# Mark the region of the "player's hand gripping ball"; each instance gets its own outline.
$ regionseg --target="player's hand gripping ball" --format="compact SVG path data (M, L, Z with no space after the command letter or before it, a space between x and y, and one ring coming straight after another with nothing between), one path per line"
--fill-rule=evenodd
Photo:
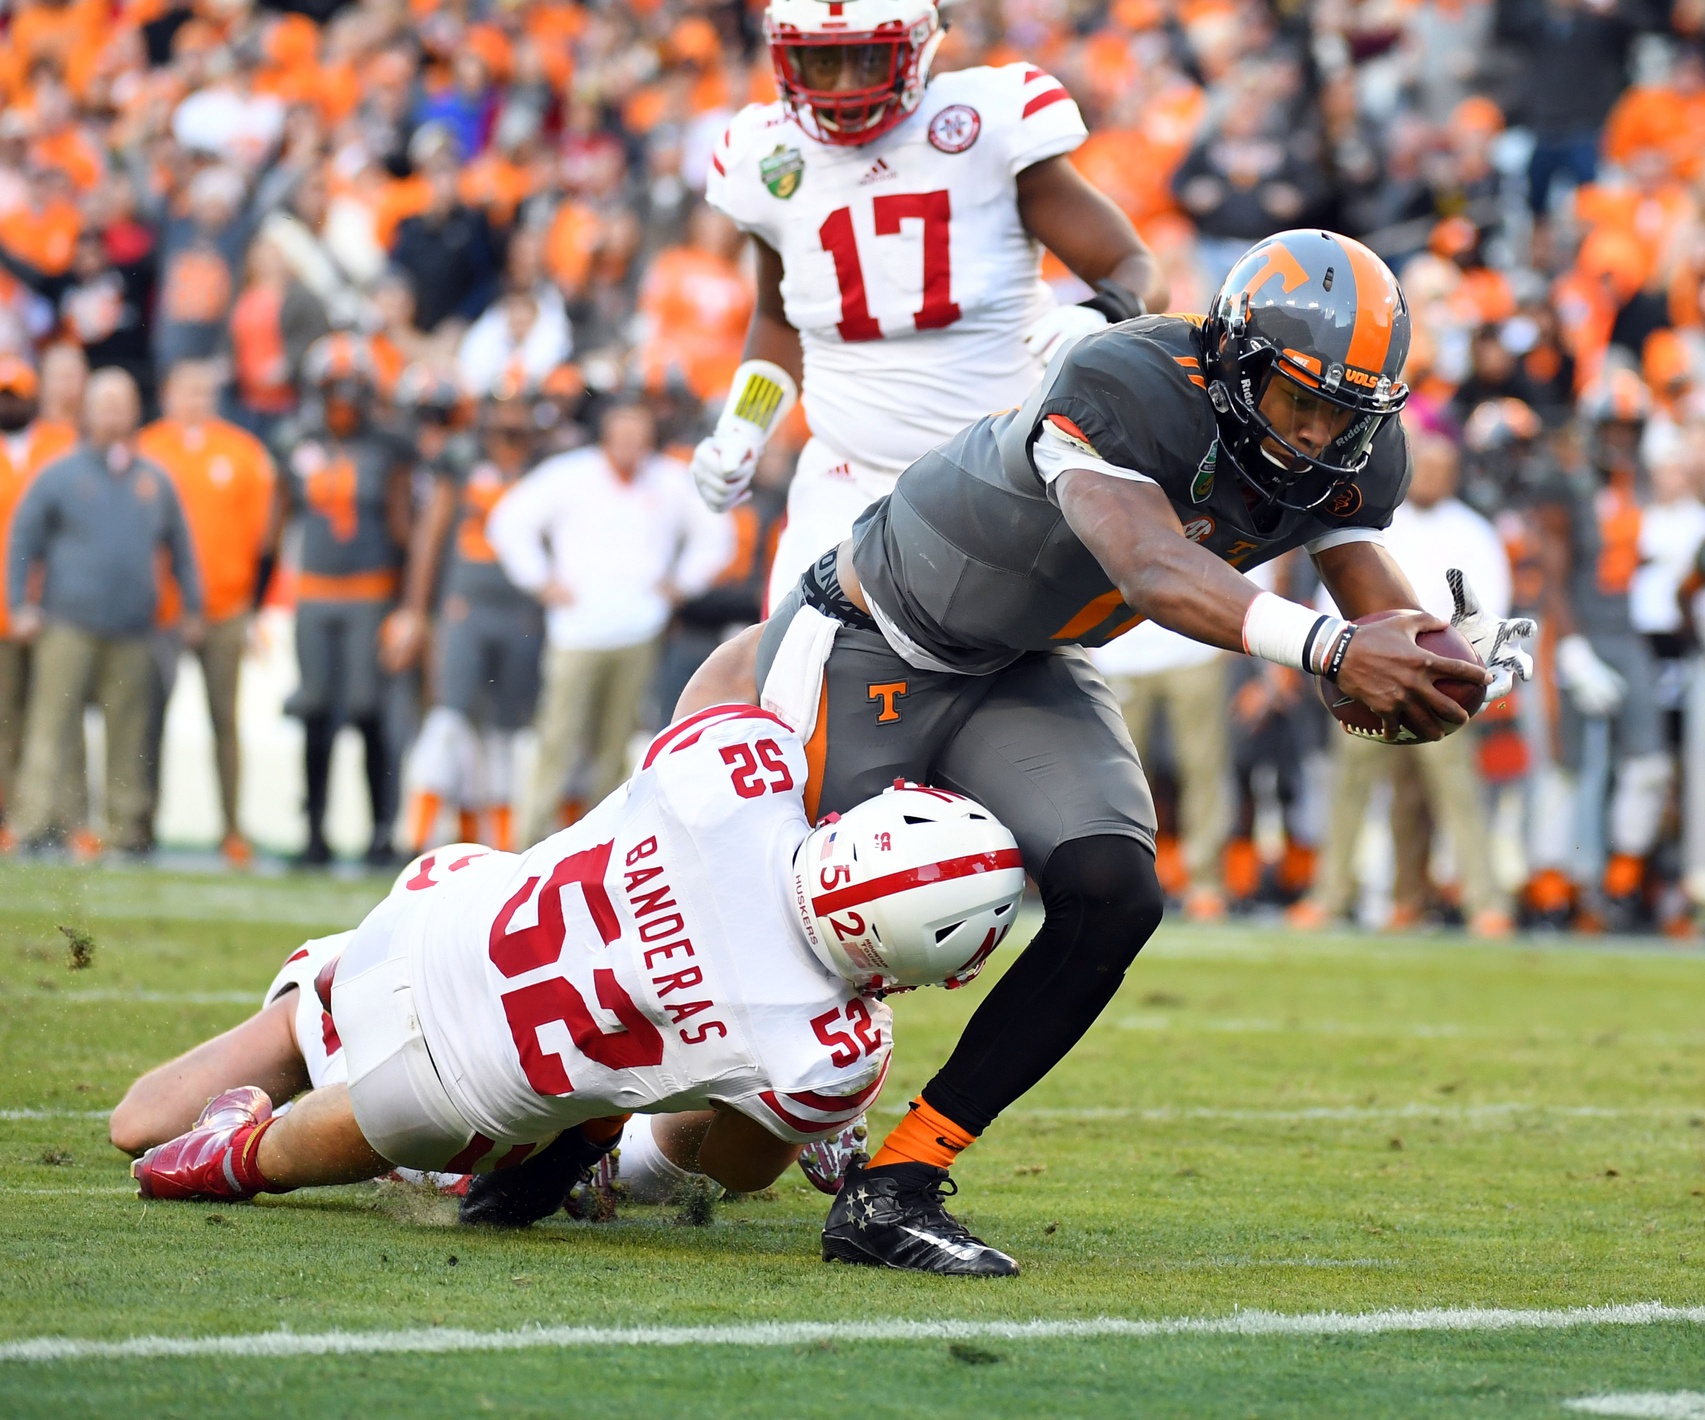
M1347 732L1366 738L1384 740L1384 727L1379 715L1329 680L1322 678L1316 681L1322 701ZM1442 657L1483 664L1480 654L1454 626L1420 633L1416 638L1419 648ZM1472 716L1483 706L1487 687L1480 682L1445 677L1434 681L1436 688L1453 700ZM1357 619L1356 625L1366 625L1400 614L1396 609L1372 613ZM1421 739L1404 724L1393 743L1402 744L1418 743ZM1454 733L1460 726L1446 725L1446 733Z

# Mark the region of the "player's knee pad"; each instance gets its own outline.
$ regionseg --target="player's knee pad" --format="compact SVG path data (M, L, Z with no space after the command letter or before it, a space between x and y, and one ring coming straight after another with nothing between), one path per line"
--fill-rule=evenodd
M1164 895L1156 876L1154 852L1138 839L1121 835L1103 835L1067 841L1054 850L1038 880L1048 917L1075 918L1079 927L1077 938L1089 955L1083 964L1093 971L1122 974L1159 925L1164 911Z
M1612 851L1642 857L1651 850L1657 839L1672 773L1672 766L1668 755L1661 752L1627 758L1618 768L1610 818L1610 842Z
M462 712L439 705L430 710L425 718L411 757L411 777L419 788L437 795L448 802L462 804L474 775L476 748L472 729Z

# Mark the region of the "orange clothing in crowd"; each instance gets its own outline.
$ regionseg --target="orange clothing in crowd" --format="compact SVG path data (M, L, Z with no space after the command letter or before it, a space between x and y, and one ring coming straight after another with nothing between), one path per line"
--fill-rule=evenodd
M284 293L275 287L255 285L244 290L233 306L229 323L235 379L240 397L248 408L264 414L283 414L295 407L296 399L281 322Z
M245 612L252 604L258 566L271 509L275 474L270 456L260 441L236 425L216 418L196 427L163 419L145 428L138 437L138 452L167 472L180 498L203 584L206 617L213 622ZM163 572L160 621L166 625L175 620L182 603L177 588Z
M37 420L15 435L0 434L0 551L8 545L12 519L17 506L37 472L48 463L71 450L76 442L76 432L71 426L53 421ZM9 633L9 615L3 585L0 585L0 637Z
M1685 186L1673 182L1648 195L1632 188L1615 188L1593 183L1579 188L1575 201L1576 218L1583 228L1612 229L1626 233L1637 240L1645 251L1648 270L1657 270L1671 254L1679 234L1693 223L1696 207Z
M565 292L574 293L583 288L589 276L601 229L596 212L571 201L564 201L559 207L546 234L543 257L548 274Z
M81 218L76 206L68 201L50 203L45 209L38 211L28 206L19 207L0 215L0 245L23 261L52 276L63 274L69 268L81 226Z
M80 192L89 192L98 185L106 170L105 156L97 143L80 127L70 125L56 133L38 138L31 146L31 160L44 167L58 168Z
M659 253L651 263L639 296L639 311L650 321L650 334L638 356L648 388L661 388L671 371L679 371L694 394L703 401L725 395L739 364L756 294L735 263L713 254L689 248L672 248Z
M1617 100L1607 120L1602 141L1604 155L1612 162L1624 166L1634 154L1644 149L1661 149L1669 158L1679 176L1692 180L1705 168L1705 93L1682 95L1667 87L1641 87L1629 89Z

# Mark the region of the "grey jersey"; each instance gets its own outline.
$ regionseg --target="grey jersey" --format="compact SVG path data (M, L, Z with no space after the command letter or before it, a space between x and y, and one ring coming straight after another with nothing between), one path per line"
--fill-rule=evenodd
M442 587L445 598L457 596L485 606L531 613L538 604L509 580L485 534L488 515L516 480L507 477L489 460L479 459L468 464L440 467L436 476L450 480L457 491L457 509Z
M1641 560L1638 542L1641 513L1631 491L1601 480L1597 474L1588 470L1563 479L1559 491L1566 492L1571 531L1570 601L1580 630L1591 638L1633 636L1629 590Z
M414 451L399 437L376 430L343 441L322 431L309 430L285 448L283 461L292 485L292 495L303 521L302 572L321 577L343 577L355 574L394 573L400 569L404 552L393 535L388 514L388 487L393 470L413 463Z
M1151 315L1085 337L1055 363L1020 409L984 418L908 467L889 496L866 511L854 529L854 564L869 604L890 643L915 667L982 675L1012 663L1026 652L1105 643L1141 620L1124 602L1111 579L1067 523L1031 454L1045 420L1052 419L1106 462L1153 480L1167 496L1188 537L1235 567L1252 567L1342 529L1386 527L1408 487L1409 450L1395 419L1376 437L1367 467L1324 506L1309 512L1276 509L1265 523L1251 515L1242 482L1219 453L1214 412L1202 383L1198 324L1193 319Z

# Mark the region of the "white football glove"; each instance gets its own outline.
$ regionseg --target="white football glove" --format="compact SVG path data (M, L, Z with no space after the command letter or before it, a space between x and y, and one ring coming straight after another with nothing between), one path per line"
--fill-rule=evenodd
M1462 571L1454 568L1447 571L1446 578L1455 603L1451 624L1473 647L1495 679L1486 689L1485 704L1507 697L1517 681L1532 681L1533 663L1530 655L1515 643L1536 635L1536 623L1530 618L1499 619L1483 611L1473 590Z
M1062 347L1109 324L1107 317L1100 312L1082 305L1057 306L1031 326L1022 337L1026 348L1042 363L1047 364Z
M1585 636L1578 633L1560 639L1558 644L1556 662L1559 683L1567 691L1580 714L1588 718L1606 718L1615 714L1625 701L1628 689L1625 679L1598 656Z
M691 471L703 501L714 512L725 512L748 496L748 490L756 471L758 457L766 441L762 431L742 421L717 430L700 441L696 447L691 462Z

